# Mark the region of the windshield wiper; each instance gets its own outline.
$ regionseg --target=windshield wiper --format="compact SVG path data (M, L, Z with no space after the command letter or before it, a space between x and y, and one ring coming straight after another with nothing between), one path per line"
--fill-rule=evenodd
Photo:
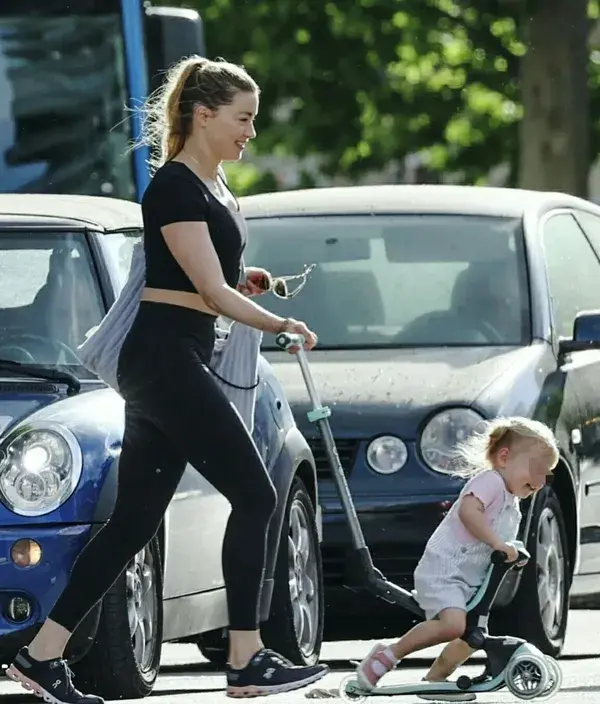
M81 386L79 379L71 373L66 371L51 369L38 365L27 363L22 363L11 360L0 359L0 371L4 370L25 376L47 380L65 384L67 385L67 392L69 396L79 393Z

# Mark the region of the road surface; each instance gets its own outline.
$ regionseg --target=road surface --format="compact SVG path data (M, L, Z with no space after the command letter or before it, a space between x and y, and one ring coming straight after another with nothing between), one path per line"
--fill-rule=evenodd
M571 611L566 647L560 662L564 678L562 689L551 701L557 704L598 704L600 700L600 611L580 611ZM214 672L193 645L166 645L163 650L161 675L149 704L223 704L234 700L224 697L224 676ZM251 698L251 702L275 704L308 704L321 701L342 702L336 697L315 696L335 692L341 680L353 671L349 660L359 659L370 647L371 641L325 643L322 660L330 665L331 673L317 684L297 692L270 697ZM407 659L399 670L389 677L391 682L407 682L419 680L440 648L433 648ZM4 678L0 680L0 704L27 704L40 701L23 690L16 684ZM504 704L520 701L505 690L501 693L478 695L480 704ZM400 702L410 704L423 701L413 696L369 699L375 704L386 702ZM461 669L465 674L478 673L482 668L478 665Z

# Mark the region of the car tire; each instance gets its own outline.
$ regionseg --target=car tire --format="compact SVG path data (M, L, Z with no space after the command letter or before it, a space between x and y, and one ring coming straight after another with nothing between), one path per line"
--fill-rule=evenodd
M218 629L201 634L196 641L201 654L214 666L220 671L224 670L227 663L228 655L228 648L227 629Z
M324 621L324 601L323 572L319 539L314 506L305 485L297 476L292 485L286 506L275 572L274 586L269 620L262 627L263 638L266 646L280 653L297 665L312 665L318 662L322 645Z
M564 644L569 610L570 570L566 529L560 503L551 486L545 486L536 498L534 505L530 531L527 544L531 559L524 569L519 587L511 603L506 607L497 611L492 617L493 629L498 635L504 634L510 626L509 635L523 638L540 649L543 653L552 657L559 656ZM545 594L544 604L541 600L541 594Z
M269 619L260 627L265 646L271 648L298 665L311 665L318 662L323 638L324 611L323 590L323 576L320 547L314 506L303 482L297 476L293 483L287 500L274 577L274 585ZM199 635L197 643L202 654L211 664L220 669L226 664L228 643L225 628ZM297 544L300 532L307 543L305 556L298 555ZM298 635L298 623L305 624ZM303 613L306 619L300 618Z
M144 698L151 693L158 676L162 649L163 615L162 597L163 581L161 553L159 540L156 535L132 560L103 599L100 619L94 643L86 656L73 666L77 687L86 693L98 695L108 700Z

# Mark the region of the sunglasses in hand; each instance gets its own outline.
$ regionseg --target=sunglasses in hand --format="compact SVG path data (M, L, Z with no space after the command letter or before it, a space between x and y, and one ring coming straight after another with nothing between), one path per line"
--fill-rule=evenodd
M264 276L261 282L260 286L263 291L270 291L279 298L284 299L290 299L295 297L305 286L309 275L317 264L304 265L302 273L296 275L286 276L281 276L274 278ZM301 280L297 287L290 292L288 286L288 282Z

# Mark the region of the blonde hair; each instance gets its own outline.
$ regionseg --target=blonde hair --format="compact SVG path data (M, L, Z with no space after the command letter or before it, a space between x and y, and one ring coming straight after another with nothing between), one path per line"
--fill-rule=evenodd
M555 468L559 460L559 448L554 434L550 428L541 422L521 417L507 417L483 422L483 428L458 445L455 452L455 469L451 474L461 477L468 478L488 469L493 468L496 455L502 449L506 448L511 449L517 443L523 440L528 440L536 442L542 445L551 457L549 463L550 471Z
M171 160L181 152L192 129L194 109L200 105L214 111L225 105L230 104L238 92L248 92L261 93L258 85L241 66L228 62L223 59L212 60L196 55L181 60L170 68L162 85L151 94L142 109L142 134L138 145L150 146L151 152L149 163L152 172L165 163Z

